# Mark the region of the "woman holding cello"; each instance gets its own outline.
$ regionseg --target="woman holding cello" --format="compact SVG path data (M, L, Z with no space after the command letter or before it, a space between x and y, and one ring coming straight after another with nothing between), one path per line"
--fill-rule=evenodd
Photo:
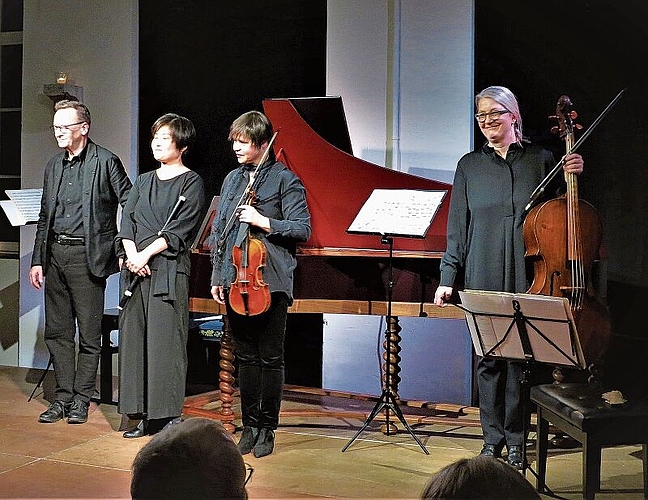
M284 379L284 341L288 308L293 299L293 273L297 263L295 253L297 242L307 241L311 233L310 218L304 187L299 178L284 165L272 158L272 125L265 115L251 110L237 118L230 127L229 137L240 167L228 173L223 182L217 216L214 220L212 232L215 243L212 254L211 294L218 303L225 304L237 359L243 430L238 446L242 455L253 451L256 458L271 454L274 448L274 431L277 427Z
M524 141L522 131L522 119L516 97L507 87L491 86L478 93L475 98L476 113L475 117L486 142L483 146L465 155L459 160L454 177L447 231L447 248L441 262L440 284L435 294L435 304L442 305L452 297L458 273L464 272L464 284L467 289L524 293L529 289L530 280L527 274L523 233L525 209L534 190L557 163L550 151ZM506 445L508 463L517 468L523 468L523 454L524 427L521 415L521 396L520 381L524 367L522 363L490 358L479 358L477 370L480 416L484 440L481 454L499 457ZM579 174L583 171L583 158L577 154L570 154L564 157L563 168L565 172Z

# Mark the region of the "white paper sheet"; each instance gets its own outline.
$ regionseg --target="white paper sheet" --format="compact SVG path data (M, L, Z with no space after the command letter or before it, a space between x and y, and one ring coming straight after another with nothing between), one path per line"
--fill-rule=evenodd
M348 233L372 234L414 237L424 237L447 191L439 190L379 189L375 189L365 203L348 229Z

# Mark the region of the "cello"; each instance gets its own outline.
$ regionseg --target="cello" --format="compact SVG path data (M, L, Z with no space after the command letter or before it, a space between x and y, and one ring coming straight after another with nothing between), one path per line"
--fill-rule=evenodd
M233 264L236 270L236 278L231 284L228 296L229 303L233 311L241 315L250 316L261 314L267 311L271 304L271 296L268 285L263 279L262 271L266 264L266 249L264 243L260 240L251 236L248 223L242 223L237 241L241 241L240 245L235 245L232 250L232 256ZM277 133L275 132L255 169L250 175L249 181L243 194L242 201L233 212L233 216L238 212L238 208L242 205L253 205L256 198L255 184L257 177L258 170L266 161Z
M523 233L527 257L532 260L534 273L533 281L527 293L538 294L567 298L575 321L578 335L586 362L590 365L601 358L610 343L611 327L606 305L595 295L592 283L592 264L599 259L602 240L602 224L596 209L586 201L579 199L576 174L565 171L566 193L559 197L537 205L528 212L523 225ZM574 151L574 128L582 128L573 122L577 115L568 96L562 95L558 101L554 118L558 120L558 126L554 128L565 142L567 154Z

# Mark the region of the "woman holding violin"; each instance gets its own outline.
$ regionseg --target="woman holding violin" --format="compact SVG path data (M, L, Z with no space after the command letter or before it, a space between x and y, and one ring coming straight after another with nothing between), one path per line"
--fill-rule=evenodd
M272 157L272 126L265 114L251 110L237 118L231 125L228 136L240 166L225 177L221 190L218 212L212 227L213 236L211 294L218 303L225 304L237 359L243 430L237 447L243 455L253 451L256 458L271 454L274 448L274 431L277 427L284 380L284 341L288 308L293 299L293 274L296 267L296 244L307 240L311 233L310 218L304 186L299 178L284 165Z
M530 282L526 267L523 228L526 207L532 193L556 164L553 153L523 140L521 115L516 97L508 88L492 85L476 95L475 100L477 122L486 142L483 146L465 155L459 160L454 177L447 231L447 248L441 262L440 284L435 294L435 304L440 305L451 299L459 273L463 273L465 289L524 293L528 290ZM499 457L506 445L508 463L517 468L523 467L523 419L521 415L521 399L520 380L525 366L521 363L491 358L479 358L477 370L480 416L484 440L482 454ZM580 174L583 170L583 158L577 154L569 154L564 159L563 168L566 172Z

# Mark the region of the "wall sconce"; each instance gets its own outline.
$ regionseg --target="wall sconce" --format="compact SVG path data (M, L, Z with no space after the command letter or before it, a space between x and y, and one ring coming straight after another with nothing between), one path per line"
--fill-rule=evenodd
M56 73L56 83L64 85L67 84L68 79L68 75L65 71L60 71Z

